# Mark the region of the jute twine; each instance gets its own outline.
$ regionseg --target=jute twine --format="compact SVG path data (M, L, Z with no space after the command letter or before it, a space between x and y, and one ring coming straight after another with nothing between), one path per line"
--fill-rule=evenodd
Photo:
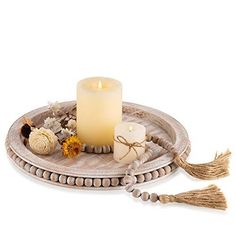
M133 143L128 142L126 138L122 136L118 135L120 136L114 137L114 141L118 143L122 144L128 147L128 150L126 154L125 154L121 157L118 159L120 160L124 159L132 150L135 152L137 159L138 157L138 153L136 149L137 148L141 148L145 149L145 145L142 144L145 143L146 139L141 142L131 142Z

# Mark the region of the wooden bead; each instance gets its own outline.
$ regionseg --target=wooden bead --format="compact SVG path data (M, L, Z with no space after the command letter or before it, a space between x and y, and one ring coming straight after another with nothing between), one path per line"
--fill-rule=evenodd
M8 152L10 157L12 157L13 154L16 154L10 149L10 147Z
M109 178L104 178L102 181L102 186L105 187L109 187L110 186L110 182L111 182Z
M106 153L110 153L111 149L109 145L103 145L102 147L103 153L108 154Z
M37 168L35 166L31 166L30 169L30 173L34 175L36 175Z
M158 169L159 175L159 177L161 177L165 175L165 170L163 168L159 168L161 169Z
M21 160L18 156L15 161L17 165L19 165Z
M9 143L5 142L5 147L9 155L10 155L11 150L9 146Z
M147 151L146 151L150 159L153 155L154 153L154 152L150 147Z
M172 173L171 172L171 167L169 166L165 166L164 169L166 174Z
M129 184L125 186L125 190L128 192L132 192L134 189L134 188L133 184Z
M133 169L132 164L131 162L126 169L126 173L128 169Z
M137 176L137 182L139 183L143 183L145 179L145 178L143 174L141 174Z
M9 157L12 158L12 154L13 155L10 148L8 147L10 146L6 146L6 151Z
M36 171L36 175L41 178L43 177L43 170L41 169L37 169Z
M150 201L153 202L157 202L158 200L158 195L155 193L151 193L150 196Z
M143 155L140 156L139 162L140 160L140 165L148 161L153 155L153 149L152 151L150 148L147 150L146 151Z
M141 155L139 159L140 163L141 166L144 162L145 164L145 162L147 158L147 154L145 153Z
M114 145L111 145L110 148L110 152L112 152L113 154L114 150Z
M62 184L66 184L67 182L67 176L63 175L60 175L59 178L59 182Z
M152 178L152 174L148 172L149 173L145 173L144 177L145 175L145 181L150 181Z
M75 183L75 178L71 176L70 175L67 179L67 184L71 186L73 186Z
M84 182L84 178L79 177L75 179L77 180L75 182L78 187L79 187L83 186Z
M24 168L24 167L26 163L24 160L22 160L19 162L19 166L22 168Z
M18 156L14 153L12 152L11 156L12 160L14 160L15 161Z
M30 172L31 165L28 163L26 163L24 167L25 171Z
M147 192L143 192L141 195L141 199L144 201L148 201L149 199L149 193Z
M176 169L177 167L178 166L174 163L173 162L170 166L172 171Z
M50 174L52 174L48 171L44 171L43 174L43 178L49 180L50 178Z
M147 142L151 142L152 140L152 135L148 134L146 136L146 140Z
M96 187L100 187L102 182L100 178L96 178L98 179L94 179L93 185Z
M85 181L85 186L87 187L91 187L93 183L92 179L90 178L86 178Z
M157 179L159 177L159 173L156 169L155 171L152 171L152 177L153 179Z
M98 154L102 153L102 147L100 146L95 146L94 151L97 155Z
M125 186L125 183L124 178L121 178L120 181L120 185Z
M127 184L132 184L130 183L134 184L134 180L135 181L133 177L133 176L126 175L124 178L124 183Z
M126 175L134 176L135 174L135 170L133 169L128 168L126 171Z
M94 146L92 145L88 145L86 148L86 152L89 153L93 153L94 151Z
M119 185L119 179L117 178L112 178L111 180L111 184L114 188L115 187Z
M132 196L136 198L140 197L141 195L141 191L138 189L134 189L133 193L132 191Z
M171 149L170 153L172 153L173 157L174 157L178 156L178 152L174 146L172 146ZM185 155L184 153L183 155Z
M136 170L137 170L140 165L140 161L139 160L135 160L134 162L130 164L130 168Z
M12 158L13 153L9 147L10 146L6 146L6 150L9 157Z
M154 136L152 137L152 141L155 145L157 143L158 139L158 137Z
M81 150L82 152L86 152L86 149L87 145L85 144L83 144Z
M59 178L59 175L56 173L52 173L50 177L50 179L54 182L58 182Z

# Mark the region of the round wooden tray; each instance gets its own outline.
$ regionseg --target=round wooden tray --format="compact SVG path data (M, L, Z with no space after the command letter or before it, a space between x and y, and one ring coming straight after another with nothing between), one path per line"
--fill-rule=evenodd
M113 153L105 154L96 154L82 153L78 158L72 159L63 157L59 147L53 155L49 156L43 156L32 153L30 149L24 145L23 140L19 131L22 124L22 117L15 121L9 130L6 141L8 155L15 164L30 175L43 181L62 186L89 189L115 189L124 186L123 178L127 165L118 163L113 160ZM160 136L173 143L175 147L182 156L186 158L190 152L190 142L186 131L180 123L168 115L155 109L135 104L127 103L123 103L123 120L143 124L147 129L147 133ZM154 156L137 171L136 176L139 184L157 180L159 178L167 175L174 171L176 167L172 159L173 157L159 146L150 143L148 144L154 151ZM50 113L47 107L42 107L23 115L31 119L37 127L43 124L44 119L50 115ZM75 101L60 103L65 111L69 110L75 105Z

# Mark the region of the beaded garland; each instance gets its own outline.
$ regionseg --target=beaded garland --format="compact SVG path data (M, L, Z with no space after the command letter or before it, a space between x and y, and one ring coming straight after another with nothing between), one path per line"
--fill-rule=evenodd
M48 171L38 168L26 162L16 155L11 149L6 142L7 151L10 157L19 167L23 169L27 172L38 177L43 179L47 181L58 182L62 184L66 184L69 186L74 186L81 187L85 186L87 188L93 187L97 188L102 187L106 188L111 186L115 187L120 185L124 186L127 192L131 193L134 198L141 198L144 202L149 200L154 203L158 201L165 204L166 203L174 202L185 203L193 205L198 206L213 208L221 210L225 210L227 207L226 200L223 194L217 186L212 185L207 188L200 190L195 190L175 195L167 195L165 194L159 195L156 193L140 192L142 191L133 185L140 182L152 180L150 179L155 178L161 177L169 173L172 169L176 167L174 163L163 168L161 168L151 173L146 173L141 175L135 176L136 170L153 156L153 152L149 147L144 154L140 156L137 160L133 161L128 167L123 178L102 178L104 179L96 178L86 178L69 176L61 175L56 173L52 173ZM151 141L157 144L161 145L168 150L171 150L175 155L176 151L173 146L163 139L155 136L148 135L147 140Z
M129 164L127 170L126 170L124 179L125 189L127 192L131 193L134 198L141 198L141 200L146 201L150 200L151 202L155 203L159 201L164 204L174 202L184 203L197 206L213 208L221 210L226 210L227 206L226 200L223 194L217 186L211 185L204 189L198 190L193 190L188 192L182 193L175 195L170 195L153 193L143 192L139 189L134 186L137 182L137 177L136 179L135 173L140 166L149 160L149 159L153 154L153 150L149 149L136 160ZM147 135L147 141L152 141L152 142L161 146L170 152L174 155L174 157L178 156L178 153L174 146L165 140L157 136Z
M122 187L126 186L124 177L99 178L93 178L77 177L69 176L48 171L37 167L21 159L17 154L12 151L7 142L6 143L6 147L8 154L11 159L18 167L22 169L26 172L39 178L56 183L69 186L74 186L86 188L90 188L92 187L99 188ZM139 184L160 178L165 176L169 174L176 169L177 166L173 163L150 172L142 174L135 175L136 183ZM188 152L184 155L188 155L189 151Z
M126 170L124 179L125 189L127 192L132 193L132 197L138 198L140 197L143 201L147 201L149 200L152 202L156 202L160 199L158 195L159 194L153 193L149 194L148 192L142 192L134 186L138 181L139 180L135 177L135 173L140 166L149 160L153 155L153 151L149 148L150 149L147 149L145 153L142 155L136 160L129 164L127 170ZM175 148L167 142L161 138L150 135L147 135L147 141L151 141L156 144L162 144L163 147L168 150L174 153L175 152ZM162 175L166 172L171 171L171 167L169 166L164 169L162 167L162 171L157 172L156 174L158 175ZM150 173L146 173L147 178L151 178L152 176L148 177Z

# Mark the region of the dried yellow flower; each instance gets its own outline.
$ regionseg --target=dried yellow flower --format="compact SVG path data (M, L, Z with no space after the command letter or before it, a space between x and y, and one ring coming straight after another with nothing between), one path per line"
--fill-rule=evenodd
M81 151L82 144L81 143L78 137L76 136L72 136L68 138L63 142L62 147L63 155L66 157L72 158L78 156Z

